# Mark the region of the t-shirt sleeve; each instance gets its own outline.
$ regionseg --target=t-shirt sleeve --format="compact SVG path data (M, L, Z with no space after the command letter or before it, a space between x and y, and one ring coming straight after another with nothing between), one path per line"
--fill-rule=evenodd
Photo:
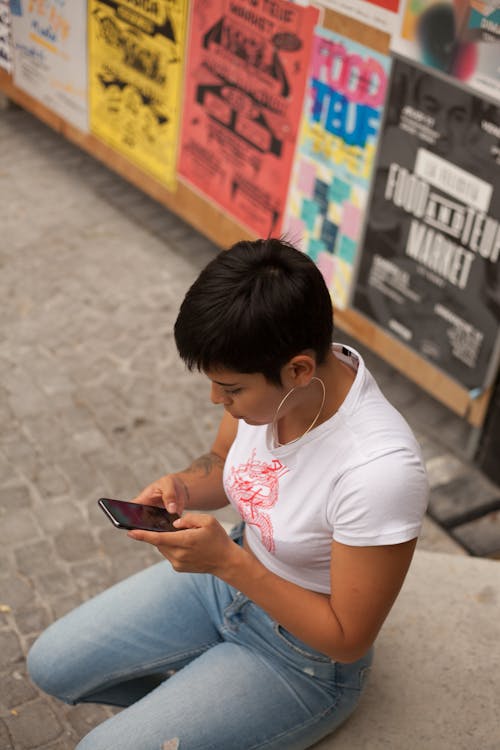
M347 545L360 546L395 544L407 541L419 535L428 500L428 483L425 470L419 458L408 451L398 451L380 457L350 469L337 481L333 489L328 509L329 522L333 529L333 539Z

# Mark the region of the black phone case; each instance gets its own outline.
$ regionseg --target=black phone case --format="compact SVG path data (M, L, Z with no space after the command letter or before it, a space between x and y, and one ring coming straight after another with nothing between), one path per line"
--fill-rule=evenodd
M170 521L168 528L152 524L143 524L140 522L135 523L127 522L116 517L113 513L113 509L108 507L106 503L111 499L105 498L101 498L97 501L99 506L116 528L121 528L129 530L139 529L142 530L158 532L169 532L178 531L175 527L171 526L172 521L179 517L177 514L168 514L171 518L167 519ZM138 505L140 504L128 503L116 499L112 502L119 503L123 502L126 505ZM156 506L147 506L151 508Z

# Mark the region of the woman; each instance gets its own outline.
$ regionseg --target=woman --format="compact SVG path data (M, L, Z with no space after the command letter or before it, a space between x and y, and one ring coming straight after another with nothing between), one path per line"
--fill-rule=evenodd
M200 368L211 382L211 399L225 409L212 449L186 469L150 484L135 500L182 514L175 533L128 531L130 538L155 545L166 560L116 585L52 625L35 644L29 656L30 674L43 689L69 703L92 701L127 707L95 729L78 746L78 750L234 750L258 748L291 750L308 747L335 729L356 707L372 657L372 645L402 585L413 554L427 500L427 482L418 446L404 418L385 400L359 355L349 347L331 344L333 323L331 300L321 274L309 258L280 239L239 243L216 257L202 272L184 298L175 326L176 347L189 368ZM212 515L198 512L222 508L231 501L243 520L230 538Z

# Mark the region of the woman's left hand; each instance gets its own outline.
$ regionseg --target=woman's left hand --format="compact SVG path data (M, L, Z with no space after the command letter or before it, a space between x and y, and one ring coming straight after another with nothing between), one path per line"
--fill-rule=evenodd
M176 520L173 525L179 530L175 532L155 532L140 530L134 530L128 531L128 536L133 539L145 542L157 547L161 554L169 560L175 570L179 572L210 573L219 577L223 577L223 571L229 568L237 558L241 548L233 542L219 522L211 515L196 513L186 513L183 517Z

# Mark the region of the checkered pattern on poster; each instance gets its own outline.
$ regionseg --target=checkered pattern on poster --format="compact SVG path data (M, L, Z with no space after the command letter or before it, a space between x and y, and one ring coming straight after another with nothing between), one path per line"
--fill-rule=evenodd
M288 198L284 227L286 235L314 260L322 272L337 308L345 308L349 303L366 207L388 78L389 58L326 28L318 27L315 32L306 98Z

